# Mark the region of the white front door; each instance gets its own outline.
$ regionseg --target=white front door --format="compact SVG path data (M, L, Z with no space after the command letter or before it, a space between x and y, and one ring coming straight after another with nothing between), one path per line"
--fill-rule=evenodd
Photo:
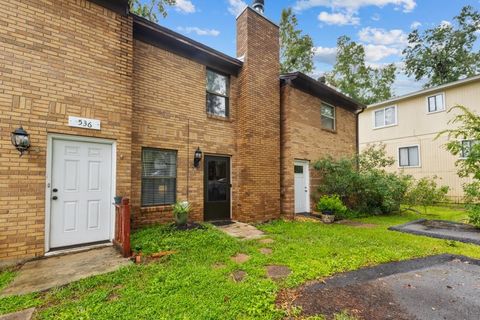
M295 177L294 181L295 197L295 213L301 213L310 212L309 187L309 165L308 161L295 161L294 168L294 173Z
M52 148L52 157L50 197L50 248L55 248L103 241L111 239L111 208L113 200L112 191L112 144L107 144L53 139Z

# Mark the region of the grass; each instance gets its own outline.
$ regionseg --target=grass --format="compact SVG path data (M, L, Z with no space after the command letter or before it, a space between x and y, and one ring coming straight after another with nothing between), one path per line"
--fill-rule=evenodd
M343 225L326 225L314 222L298 222L277 221L259 226L275 243L262 245L257 241L238 241L209 226L205 229L179 232L165 226L152 227L136 232L132 238L133 247L141 247L144 253L151 253L163 250L176 250L178 253L146 265L133 265L109 274L93 277L41 294L35 294L0 299L0 315L35 305L38 309L37 319L244 319L280 319L286 314L275 306L275 298L281 288L298 286L308 280L326 277L335 273L388 262L443 253L463 254L475 258L480 258L480 246L387 231L388 226L407 222L425 216L409 212L399 215L363 218L357 220L378 226L371 228L362 228ZM293 272L284 282L274 282L265 277L265 266L271 264L287 265ZM431 219L441 219L445 217L459 222L466 217L463 211L443 207L429 209L427 217ZM229 257L240 252L250 255L252 259L241 265L236 265ZM246 280L236 284L231 278L231 273L240 269L247 272ZM273 254L266 256L258 253L261 247L273 248ZM0 274L0 285L10 281L13 274ZM341 313L337 319L345 319Z

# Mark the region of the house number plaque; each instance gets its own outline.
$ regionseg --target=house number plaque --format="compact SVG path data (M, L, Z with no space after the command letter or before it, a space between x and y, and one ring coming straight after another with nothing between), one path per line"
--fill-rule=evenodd
M101 121L96 119L92 119L84 118L79 117L69 116L68 121L68 125L72 127L76 127L95 130L100 130L101 128Z

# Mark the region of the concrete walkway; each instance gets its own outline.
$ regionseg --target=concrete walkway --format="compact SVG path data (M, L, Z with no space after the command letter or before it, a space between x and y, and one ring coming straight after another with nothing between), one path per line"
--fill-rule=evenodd
M265 234L252 225L235 221L230 222L232 223L226 224L222 224L215 226L220 230L233 237L238 238L244 240L248 240L257 239L263 237Z
M106 247L82 252L65 255L50 257L43 259L28 262L22 266L13 282L5 289L0 294L0 296L20 295L34 292L43 291L55 287L64 285L88 277L114 271L121 267L132 263L127 259L123 258L113 247Z

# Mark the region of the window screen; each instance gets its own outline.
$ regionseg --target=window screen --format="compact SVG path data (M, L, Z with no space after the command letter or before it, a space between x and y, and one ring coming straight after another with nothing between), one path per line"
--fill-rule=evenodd
M399 166L402 167L414 167L419 166L420 162L419 153L419 147L417 146L413 146L411 147L404 147L399 149Z
M225 117L229 117L229 77L215 72L211 70L207 70L207 89L206 87L207 95L206 103L207 105L207 113L218 116Z
M396 110L396 106L391 106L375 111L374 116L374 126L375 128L379 128L387 126L395 125L397 122L396 116L397 116Z
M156 149L144 148L142 152L142 206L148 206L172 204L176 201L176 168L177 156L176 151L171 151Z
M327 129L334 130L335 130L335 108L332 106L326 104L322 104L321 109L321 123L322 127Z

